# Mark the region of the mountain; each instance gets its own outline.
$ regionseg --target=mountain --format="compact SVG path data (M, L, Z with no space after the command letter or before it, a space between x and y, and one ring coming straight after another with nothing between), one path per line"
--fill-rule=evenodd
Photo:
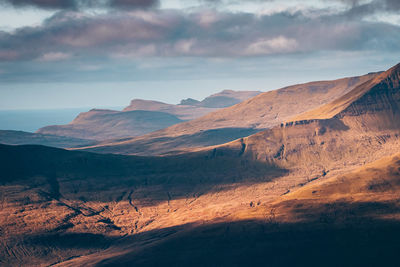
M199 101L189 98L181 101L180 105L189 105L202 107L213 108L222 108L232 106L250 98L254 97L258 95L263 92L257 91L241 91L225 90L207 97L201 101Z
M5 266L48 265L65 266L260 266L392 266L398 259L400 224L399 202L400 198L400 64L357 86L347 93L311 111L297 120L295 116L270 129L225 144L202 148L181 154L149 157L91 153L31 145L25 146L0 145L1 174L0 179L0 265Z
M341 116L350 112L354 115L362 114L367 112L371 113L373 112L367 110L381 111L391 109L393 109L395 113L398 109L398 100L399 74L400 65L396 65L391 69L364 83L348 93L341 97L326 105L324 105L319 108L299 115L290 120L294 120L327 119L337 116ZM354 109L359 108L359 111ZM346 108L348 112L345 112Z
M399 84L400 64L358 86L346 94L333 101L314 110L289 120L279 126L233 142L215 149L233 149L242 151L243 155L262 160L287 168L303 166L309 175L316 175L334 169L343 168L342 164L348 165L361 164L375 160L382 156L396 153L399 148L400 136L400 88Z
M85 146L94 144L93 140L80 139L68 137L59 136L55 135L42 134L19 131L5 130L0 130L0 144L17 145L34 144L39 145L43 145L62 148L73 147Z
M192 98L188 98L186 99L181 100L181 101L179 105L189 105L194 106L199 104L201 102Z
M96 140L116 139L130 137L139 136L168 127L186 120L191 120L199 117L216 110L223 106L230 105L227 101L234 104L261 92L224 91L208 97L204 101L211 101L214 107L191 105L174 105L156 101L136 99L132 100L129 106L125 108L122 112L112 110L94 109L80 114L70 123L66 125L57 125L47 126L39 129L36 133L64 136L76 138Z
M101 140L115 138L121 138L129 136L138 136L150 132L164 128L183 121L168 113L153 111L145 111L139 110L126 112L122 112L110 110L97 109L93 109L88 112L81 113L70 123L66 125L57 125L44 127L38 130L37 133L42 134L48 134L96 140Z
M363 76L347 78L331 81L314 82L287 87L277 90L266 92L244 101L236 105L213 112L192 121L180 123L162 130L131 139L102 142L98 145L85 148L89 151L104 153L114 153L148 155L161 154L173 151L184 151L188 148L216 145L231 141L277 125L300 113L316 108L346 94L361 84L377 76L377 73L371 73Z
M162 102L147 100L135 99L131 101L130 105L126 107L123 111L136 111L140 110L153 111L163 112L177 116L180 120L191 120L199 117L216 110L215 108L198 107L194 105L179 105L167 104Z
M191 120L205 115L220 108L231 106L255 96L261 93L260 91L241 91L225 90L207 97L201 101L189 98L181 101L179 105L166 104L162 102L137 99L132 100L129 106L124 109L124 111L140 110L157 111L173 114L183 120Z

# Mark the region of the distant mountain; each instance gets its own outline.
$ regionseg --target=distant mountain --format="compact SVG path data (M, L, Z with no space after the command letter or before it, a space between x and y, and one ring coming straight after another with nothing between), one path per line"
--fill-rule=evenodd
M180 104L178 105L189 105L194 106L200 104L198 103L202 103L201 102L192 98L189 98L181 100Z
M179 105L166 104L162 102L137 99L132 100L129 106L122 111L142 110L166 112L174 115L183 120L191 120L205 115L218 109L234 105L262 93L259 91L242 91L224 90L224 91L214 94L205 98L204 100L200 101L190 98L182 100Z
M172 151L186 150L186 148L221 144L277 125L300 113L316 108L348 93L359 85L376 77L378 73L372 73L363 76L347 78L331 81L314 82L286 87L281 89L263 93L233 106L216 111L194 120L178 124L165 129L142 136L122 141L118 140L103 142L98 145L86 148L91 151L110 153L149 155L166 153ZM207 138L197 138L200 136L207 136ZM226 95L223 91L219 96Z
M169 113L154 111L147 111L139 110L122 112L110 110L94 109L93 110L79 114L72 122L66 125L57 125L44 127L38 130L37 133L72 137L96 140L101 140L113 138L122 138L128 136L137 136L164 128L183 121Z
M263 92L257 91L242 91L224 90L224 91L212 95L200 101L193 99L189 98L181 101L180 105L190 105L202 107L215 108L222 108L232 106L252 97L259 95L259 94Z
M95 143L93 140L80 139L76 138L53 135L27 132L20 131L4 130L0 130L0 144L17 145L24 145L29 144L42 145L63 148L84 146L91 145Z
M47 126L39 129L36 133L64 136L87 139L98 140L115 139L139 136L168 127L186 120L191 120L209 113L227 105L233 105L260 92L250 92L224 91L204 99L205 103L212 103L212 105L174 105L156 101L137 99L132 100L129 106L125 108L122 112L113 110L95 109L79 114L71 123L64 125L57 125Z
M149 100L135 99L131 101L130 105L123 109L123 112L143 110L148 111L156 111L171 114L177 117L182 120L191 120L197 118L218 109L214 108L201 107L190 105L180 105L168 104L161 102Z

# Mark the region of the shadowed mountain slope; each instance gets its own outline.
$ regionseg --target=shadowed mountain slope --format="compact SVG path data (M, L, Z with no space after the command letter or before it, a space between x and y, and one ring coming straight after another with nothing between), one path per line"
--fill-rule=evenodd
M90 151L105 153L115 153L148 155L161 154L176 150L186 149L185 148L206 146L220 144L234 140L232 137L242 137L246 134L224 135L225 128L231 132L233 128L243 133L252 133L263 129L272 127L292 117L296 114L312 109L329 102L341 96L355 88L356 86L365 82L376 76L378 74L369 74L364 76L343 79L332 81L315 82L287 87L277 90L264 93L236 105L209 114L197 119L191 121L178 124L159 131L142 136L122 141L118 140L108 142L104 142L96 146L86 148ZM199 141L194 139L192 142L187 142L189 136L196 136L200 133L216 129L222 133L217 139L210 138Z
M249 185L272 180L284 175L286 171L268 164L242 159L236 155L218 156L211 157L204 153L188 154L184 156L163 157L157 158L115 155L106 155L64 150L40 146L10 146L0 145L1 174L0 179L0 264L4 266L49 264L79 255L83 255L105 249L113 242L113 236L119 240L122 235L137 233L148 227L162 227L167 219L171 225L177 225L185 214L189 202L197 206L192 200L208 194L218 194L242 183ZM193 212L207 213L200 205ZM97 239L99 244L93 247L90 242ZM53 234L64 236L62 232L69 236L56 238ZM214 211L206 216L214 217ZM56 243L50 240L61 240ZM178 212L179 207L184 208Z
M123 112L108 110L103 110L95 109L88 112L79 114L70 124L62 125L47 126L40 129L36 132L45 134L47 133L55 135L89 139L96 140L101 140L115 138L120 138L128 136L138 136L150 132L164 128L182 121L175 116L168 113L153 111L135 111Z
M5 130L0 130L0 143L2 144L15 145L19 145L32 144L49 146L62 148L73 147L85 146L94 144L93 140L78 139L76 138L53 135L42 134L19 131Z
M99 266L128 265L142 266L177 265L203 266L207 265L230 266L234 265L259 266L268 262L268 266L391 266L395 266L398 260L397 251L400 247L397 241L400 227L400 153L383 159L346 174L332 177L323 181L315 181L291 193L277 198L274 203L258 206L250 206L237 212L248 219L219 221L207 224L185 225L180 228L170 228L147 232L134 237L140 241L130 240L130 246L122 243L100 253L67 261L59 266L83 266L87 264ZM153 238L159 241L145 243Z
M399 155L386 158L349 173L315 181L293 192L282 196L276 195L272 204L264 196L272 192L270 186L282 181L278 176L272 181L262 179L248 186L228 186L221 190L204 191L204 185L192 191L169 180L168 175L154 183L152 175L144 184L146 173L140 178L129 171L122 175L116 175L117 166L135 169L151 168L151 164L131 164L141 158L112 155L100 155L33 146L11 147L1 146L0 150L10 161L18 164L35 159L34 163L23 168L35 172L20 174L10 181L2 181L2 214L0 224L3 230L1 263L5 266L20 264L26 265L49 264L59 262L59 266L152 266L160 264L201 266L216 264L223 266L230 266L238 263L256 266L268 260L271 266L312 265L330 259L326 266L348 265L361 266L367 263L393 263L397 256L398 243L396 234L400 228L399 197ZM53 166L57 172L53 174L47 174L47 166ZM98 166L108 168L109 172L95 171ZM311 260L308 254L310 250L319 254ZM154 194L157 185L162 185L163 189ZM367 251L371 257L359 259ZM254 175L266 174L266 169ZM191 179L194 184L204 182ZM228 177L240 170L236 168ZM19 213L11 213L14 209L19 209ZM170 165L175 171L178 165ZM187 172L187 178L194 174ZM28 167L37 166L36 170ZM384 259L376 259L383 255Z

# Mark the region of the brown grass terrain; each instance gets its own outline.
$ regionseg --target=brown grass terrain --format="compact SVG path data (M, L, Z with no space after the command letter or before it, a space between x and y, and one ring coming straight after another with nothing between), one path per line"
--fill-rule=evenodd
M383 220L400 220L400 153L392 156L386 157L367 165L345 174L339 175L320 181L316 181L291 193L284 196L277 200L274 206L283 220L294 222L294 221L309 220L313 215L308 213L308 218L304 218L304 210L313 210L317 214L325 212L329 209L334 210L334 205L342 205L345 203L362 206L366 206L363 216ZM391 210L368 208L368 203L375 203L379 208L379 205L384 205L392 207ZM342 219L339 213L350 212L355 212L348 209L339 211L335 218L328 218L340 221ZM335 214L328 214L332 217Z
M322 255L335 258L328 250L319 251L319 245L346 254L350 241L356 248L353 255L348 255L350 265L366 263L365 259L358 262L353 256L360 256L366 251L377 257L376 249L383 249L389 255L381 261L393 260L393 250L397 248L392 231L399 229L394 220L399 220L398 194L400 161L398 155L384 159L347 174L337 175L328 174L307 184L297 184L300 179L295 173L282 176L279 170L266 172L270 168L257 170L257 164L238 168L233 166L245 166L243 162L236 163L228 168L232 171L222 170L232 180L215 182L226 175L217 176L215 170L202 172L198 169L192 172L185 170L186 178L165 180L172 174L165 174L158 182L149 177L153 185L146 184L145 174L132 177L132 170L118 178L113 170L113 179L101 168L97 174L91 169L104 165L103 160L113 167L138 169L133 163L137 160L121 157L113 163L106 156L64 151L57 152L59 161L74 165L75 174L69 170L71 166L65 166L65 170L46 159L51 155L42 152L44 164L56 167L59 173L53 176L47 174L37 175L24 182L15 180L2 185L2 232L4 265L29 264L48 264L68 260L60 266L114 265L131 264L150 266L164 262L199 265L239 263L259 264L265 260L271 260L271 266L281 266L291 262L309 263L307 248L321 252L313 260L323 260ZM210 177L211 185L202 179L196 181L195 177ZM114 163L122 159L129 160L129 164ZM383 239L387 244L373 243ZM333 260L331 266L341 263ZM175 259L178 250L181 256ZM288 188L293 192L286 195ZM268 176L260 179L260 174ZM330 239L335 235L335 243ZM298 251L298 246L306 246ZM188 169L194 168L186 163ZM94 178L86 177L92 173ZM292 252L287 255L287 248ZM204 258L209 253L213 256Z

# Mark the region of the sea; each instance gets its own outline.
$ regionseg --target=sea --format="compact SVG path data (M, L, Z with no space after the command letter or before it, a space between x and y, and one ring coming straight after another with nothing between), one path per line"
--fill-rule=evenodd
M38 110L40 109L30 110L0 110L0 130L16 130L30 132L36 132L39 128L50 125L55 125L66 124L72 121L79 113L88 111L91 109L86 107L84 108L76 108L54 109L46 109ZM109 109L117 110L121 110L122 107L106 107Z

